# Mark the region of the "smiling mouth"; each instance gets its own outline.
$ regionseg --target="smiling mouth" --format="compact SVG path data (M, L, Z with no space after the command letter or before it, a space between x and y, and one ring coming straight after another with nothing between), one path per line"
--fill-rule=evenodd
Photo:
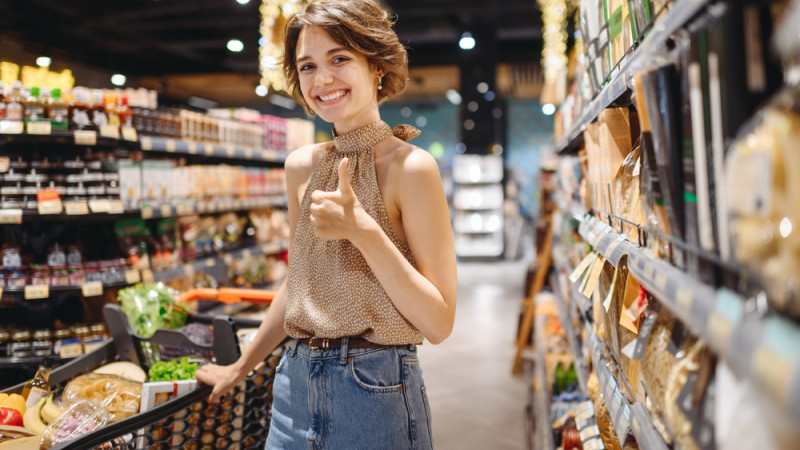
M322 96L322 95L318 96L318 99L323 102L327 102L339 99L340 98L347 94L347 90L338 90L340 91L333 92L333 93Z

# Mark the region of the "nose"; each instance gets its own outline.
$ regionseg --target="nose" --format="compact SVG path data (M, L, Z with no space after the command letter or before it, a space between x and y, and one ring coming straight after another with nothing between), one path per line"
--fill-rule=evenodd
M323 86L329 84L333 81L333 76L332 72L328 69L324 67L318 67L316 73L315 81L315 85L319 86Z

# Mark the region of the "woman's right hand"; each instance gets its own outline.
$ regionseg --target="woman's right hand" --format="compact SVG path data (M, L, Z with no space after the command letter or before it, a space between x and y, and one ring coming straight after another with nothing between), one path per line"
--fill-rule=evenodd
M235 364L225 366L221 366L216 364L207 364L197 369L195 375L198 382L206 385L213 386L213 390L208 399L209 403L218 403L221 397L229 392L244 378L246 374L240 374L240 372Z

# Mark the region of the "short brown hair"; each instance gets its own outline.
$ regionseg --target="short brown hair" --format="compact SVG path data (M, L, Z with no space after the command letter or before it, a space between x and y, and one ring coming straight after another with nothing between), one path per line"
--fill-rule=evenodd
M334 41L365 56L370 66L376 67L385 74L382 80L382 89L378 91L378 101L381 102L401 93L405 90L408 73L408 58L406 49L400 42L392 28L393 24L387 13L371 0L325 0L312 2L302 11L292 16L286 24L284 45L283 66L289 90L294 99L309 109L300 90L299 75L296 63L296 49L300 33L305 26L314 25L323 28Z

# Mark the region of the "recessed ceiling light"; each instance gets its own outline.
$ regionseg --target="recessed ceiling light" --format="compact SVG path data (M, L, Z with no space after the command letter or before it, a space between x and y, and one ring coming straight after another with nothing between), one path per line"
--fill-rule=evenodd
M473 36L468 32L464 32L461 37L459 43L460 48L466 50L472 50L475 46L476 42Z
M126 82L126 76L122 74L113 74L111 78L111 83L116 86L124 86Z
M36 59L36 62L37 66L42 67L49 67L51 63L51 58L50 58L46 56L41 56Z
M232 52L240 52L243 50L244 46L243 42L240 40L236 39L232 39L227 42L227 49Z

